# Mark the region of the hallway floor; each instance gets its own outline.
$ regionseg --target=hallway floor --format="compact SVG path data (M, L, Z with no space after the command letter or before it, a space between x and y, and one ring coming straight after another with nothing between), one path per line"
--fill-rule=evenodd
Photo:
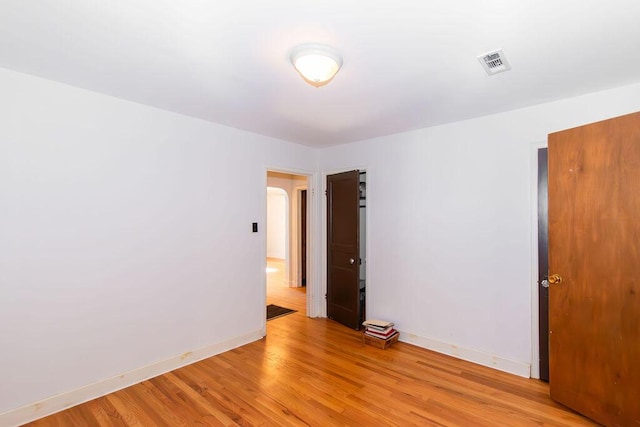
M306 287L289 287L285 281L285 264L284 260L275 258L267 258L267 304L273 304L295 310L306 316Z

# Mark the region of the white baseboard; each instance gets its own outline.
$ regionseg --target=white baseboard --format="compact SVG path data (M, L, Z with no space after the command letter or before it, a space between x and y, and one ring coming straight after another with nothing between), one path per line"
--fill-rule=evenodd
M18 408L0 414L0 426L18 426L113 392L209 357L222 353L260 339L265 336L264 330L258 330L233 338L229 340L184 353L174 357L100 381Z
M400 341L408 343L440 353L478 364L523 377L530 378L531 365L527 363L516 361L485 353L475 350L461 347L421 336L407 332L400 331Z

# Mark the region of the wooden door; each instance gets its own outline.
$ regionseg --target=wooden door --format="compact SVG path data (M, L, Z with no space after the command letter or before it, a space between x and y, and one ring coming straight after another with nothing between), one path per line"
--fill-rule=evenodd
M327 176L327 316L345 325L355 329L360 329L359 250L359 171L351 171Z
M550 331L550 391L553 399L603 424L610 426L640 425L640 112L629 115L552 134L548 140L549 172L549 244L550 278L554 273L562 277L562 283L551 284L549 289Z
M306 286L307 278L307 190L303 190L299 193L301 194L300 221L300 249L301 271L301 286Z

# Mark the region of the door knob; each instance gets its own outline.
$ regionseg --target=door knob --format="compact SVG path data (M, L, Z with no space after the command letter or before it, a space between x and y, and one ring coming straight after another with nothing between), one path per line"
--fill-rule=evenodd
M561 276L557 274L553 274L548 277L548 281L549 285L557 284L561 284L563 280Z
M545 279L541 281L541 283L542 287L547 288L549 287L549 280L547 279Z
M355 259L354 258L350 258L349 261L349 262L352 266L355 262Z

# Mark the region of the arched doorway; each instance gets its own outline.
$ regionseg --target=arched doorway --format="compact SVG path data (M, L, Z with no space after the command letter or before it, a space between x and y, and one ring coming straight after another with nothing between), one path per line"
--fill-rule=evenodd
M307 250L306 243L307 221L306 204L307 176L271 171L267 171L267 230L266 234L267 246L266 250L267 280L267 304L274 304L293 309L306 314L307 303L306 287L306 276Z

